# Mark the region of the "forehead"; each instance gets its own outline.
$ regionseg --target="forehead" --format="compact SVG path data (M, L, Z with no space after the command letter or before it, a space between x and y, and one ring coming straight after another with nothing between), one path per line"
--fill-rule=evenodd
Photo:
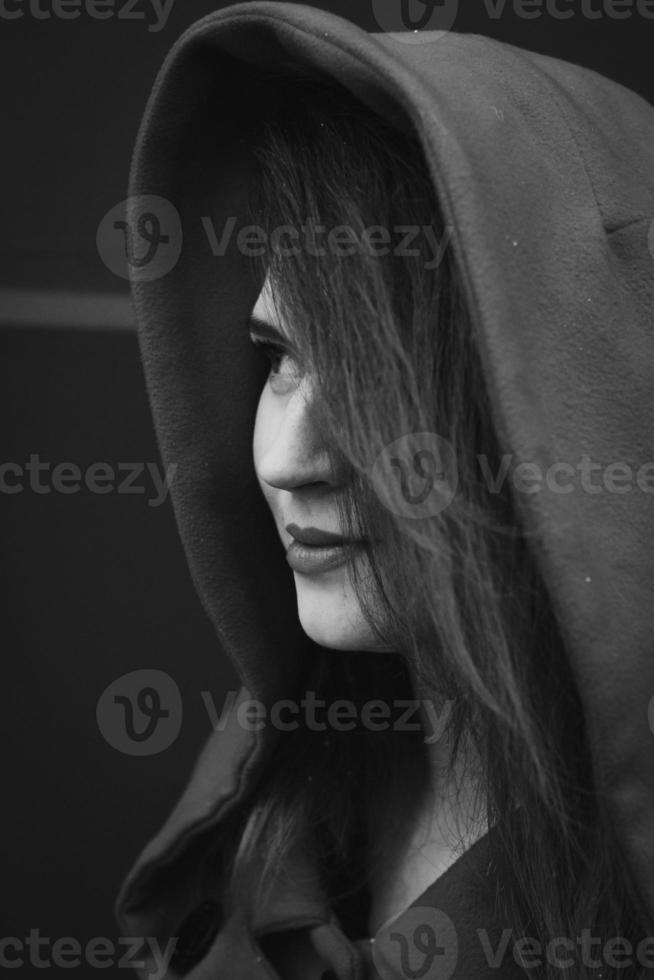
M280 318L274 304L273 299L269 275L267 275L261 291L252 312L254 316L272 325L281 327Z

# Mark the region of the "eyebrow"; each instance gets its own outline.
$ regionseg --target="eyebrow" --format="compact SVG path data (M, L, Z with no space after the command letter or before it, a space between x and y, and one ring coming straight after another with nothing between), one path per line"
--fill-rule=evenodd
M247 325L249 332L273 342L287 344L288 340L279 329L255 315L251 313L247 320Z

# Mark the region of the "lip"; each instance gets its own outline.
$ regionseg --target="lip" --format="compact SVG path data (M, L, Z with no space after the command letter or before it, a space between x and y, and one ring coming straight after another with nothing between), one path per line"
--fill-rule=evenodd
M302 528L294 523L289 523L286 527L287 532L291 534L294 539L301 544L309 546L341 546L347 543L346 539L341 535L316 528L312 526Z
M351 554L353 549L361 546L362 542L346 539L341 535L319 529L312 526L301 528L296 524L290 522L285 529L292 535L293 539L286 552L287 561L293 570L305 574L317 574L343 565Z
M286 552L286 559L291 568L296 572L304 574L317 574L341 566L349 559L353 549L361 548L361 542L352 542L333 545L307 545L295 539L289 546Z

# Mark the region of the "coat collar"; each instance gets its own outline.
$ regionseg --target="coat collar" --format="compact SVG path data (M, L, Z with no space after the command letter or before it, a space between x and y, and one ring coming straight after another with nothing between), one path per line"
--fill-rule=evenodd
M297 857L293 875L279 882L257 922L256 930L260 936L286 929L305 928L339 980L457 980L473 977L477 980L523 980L525 976L513 944L519 937L503 916L498 903L499 887L491 849L495 831L491 829L462 855L399 915L386 922L372 938L353 939L345 935L339 921L327 904L311 865L310 858Z
M338 980L396 980L471 977L481 980L507 980L525 976L513 958L510 926L501 922L496 906L496 883L491 866L490 842L493 831L481 838L399 916L384 925L373 939L348 936L328 902L309 854L294 852L254 919L248 919L242 910L223 907L220 880L202 872L220 840L221 827L243 800L244 787L252 785L254 772L266 759L266 746L237 724L237 708L250 694L243 688L222 732L214 732L201 755L184 795L158 835L147 845L124 884L115 906L122 933L143 938L140 973L143 978L202 980L224 975L239 980L269 980L273 974L263 952L266 936L287 934L289 942L312 947ZM153 959L152 949L170 950L174 938L174 951L165 974ZM315 980L308 971L303 980Z

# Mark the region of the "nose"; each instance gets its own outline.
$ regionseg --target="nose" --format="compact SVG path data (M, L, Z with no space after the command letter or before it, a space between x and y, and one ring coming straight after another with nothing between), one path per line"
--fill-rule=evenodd
M311 380L307 375L284 402L283 406L277 406L270 410L270 416L265 418L266 408L262 406L262 446L258 456L257 472L260 479L271 487L279 490L294 491L304 488L328 490L334 488L339 482L325 445L322 428L317 422Z

